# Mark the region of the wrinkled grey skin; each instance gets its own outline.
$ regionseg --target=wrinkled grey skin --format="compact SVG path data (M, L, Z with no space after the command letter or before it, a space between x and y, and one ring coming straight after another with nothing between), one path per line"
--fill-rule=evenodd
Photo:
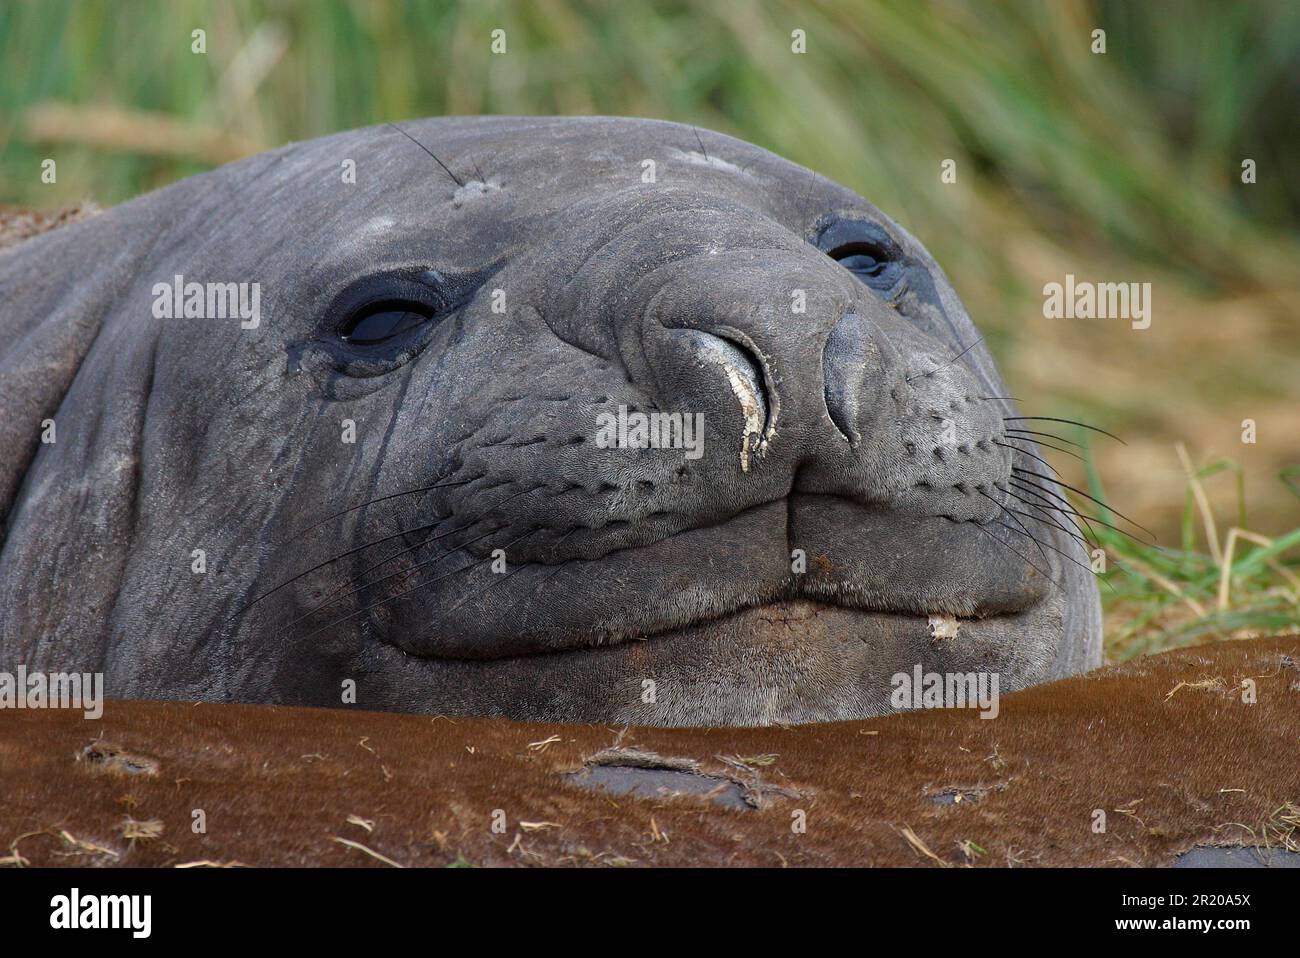
M466 186L392 127L371 128L286 147L190 179L0 253L0 511L0 669L104 670L109 695L336 705L350 679L360 708L656 725L801 723L886 713L895 672L997 671L1003 691L1080 671L1100 662L1099 608L1093 577L1053 549L1083 558L1079 545L1046 524L1024 519L1050 548L1040 550L999 513L1013 453L998 444L1010 401L991 359L978 333L940 269L918 241L858 196L752 145L675 124L627 119L452 118L405 124ZM393 269L437 272L450 305L442 316L378 347L349 346L337 336L350 286ZM154 319L152 287L178 274L188 281L261 283L261 325L245 330L236 319ZM704 456L690 460L683 449L599 448L597 415L619 408L704 414ZM819 248L866 237L896 265L892 289L874 290ZM956 638L932 638L929 615L959 615ZM56 420L56 442L39 442L44 419ZM792 572L792 550L806 553L806 572ZM343 420L355 421L356 443L342 442ZM356 185L340 176L347 159L356 161ZM656 183L642 182L645 160L655 160ZM206 553L206 573L193 572L194 549ZM493 549L505 550L505 572L492 570Z

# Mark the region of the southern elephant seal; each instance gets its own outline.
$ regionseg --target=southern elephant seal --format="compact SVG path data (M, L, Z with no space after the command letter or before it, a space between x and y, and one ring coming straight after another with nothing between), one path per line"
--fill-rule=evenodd
M1099 598L1073 518L962 305L934 260L908 233L854 193L745 142L675 124L631 119L482 117L390 124L285 147L178 183L0 253L3 551L0 555L0 670L104 671L108 695L335 705L351 690L360 708L659 725L801 723L889 712L897 674L988 672L1007 690L1086 669L1100 662Z

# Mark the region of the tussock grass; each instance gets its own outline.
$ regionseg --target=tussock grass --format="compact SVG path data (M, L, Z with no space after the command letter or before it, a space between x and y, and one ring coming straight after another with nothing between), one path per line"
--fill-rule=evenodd
M1091 531L1108 556L1102 594L1107 613L1105 644L1108 658L1119 662L1137 655L1215 640L1300 632L1300 528L1273 538L1250 531L1240 465L1223 458L1196 469L1181 444L1176 451L1186 471L1187 488L1178 544L1157 544L1097 525ZM1238 507L1231 523L1226 524L1212 511L1204 486L1214 478L1235 480ZM1105 502L1104 491L1095 468L1089 468L1093 496ZM1106 521L1123 524L1105 507L1098 510ZM1278 478L1295 493L1285 475Z

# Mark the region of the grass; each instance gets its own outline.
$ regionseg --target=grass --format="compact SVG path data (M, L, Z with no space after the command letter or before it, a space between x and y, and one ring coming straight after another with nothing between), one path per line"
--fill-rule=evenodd
M1291 633L1300 635L1300 527L1273 539L1249 530L1240 467L1227 459L1194 469L1181 445L1178 451L1188 478L1179 546L1162 546L1136 535L1095 524L1087 531L1106 555L1106 571L1100 575L1105 610L1105 653L1109 661L1124 661L1135 656L1215 640ZM1234 476L1238 499L1236 523L1224 530L1209 505L1203 484L1214 476ZM1085 513L1084 505L1095 506L1105 520L1123 528L1127 524L1110 509L1076 499L1075 509ZM1092 496L1104 502L1104 492L1095 469L1089 469Z

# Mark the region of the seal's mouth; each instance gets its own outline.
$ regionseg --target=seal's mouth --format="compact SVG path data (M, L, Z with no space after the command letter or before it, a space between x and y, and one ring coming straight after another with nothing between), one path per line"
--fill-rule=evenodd
M889 714L899 707L895 700L900 677L931 673L1000 676L1004 692L1047 676L1053 653L1051 638L1061 627L1059 604L1048 600L1026 610L980 617L943 619L951 628L938 629L928 616L867 611L805 598L763 603L633 640L487 659L419 658L390 651L385 670L426 684L441 709L455 708L461 695L482 714L528 719L563 714L568 721L677 726L762 725L833 721ZM405 697L406 707L419 707L419 695Z
M1008 560L1007 547L994 528L933 516L907 517L832 496L792 494L706 527L689 529L648 544L557 564L515 568L510 579L484 577L477 604L467 602L455 610L409 608L382 628L382 638L408 655L422 658L482 660L536 656L589 649L604 653L628 643L653 643L680 637L730 634L740 624L759 633L789 618L789 609L819 608L835 637L870 642L873 635L904 626L909 635L942 640L978 631L995 622L1008 629L1043 602L1053 584L1033 565ZM440 625L436 630L422 629L421 612Z

